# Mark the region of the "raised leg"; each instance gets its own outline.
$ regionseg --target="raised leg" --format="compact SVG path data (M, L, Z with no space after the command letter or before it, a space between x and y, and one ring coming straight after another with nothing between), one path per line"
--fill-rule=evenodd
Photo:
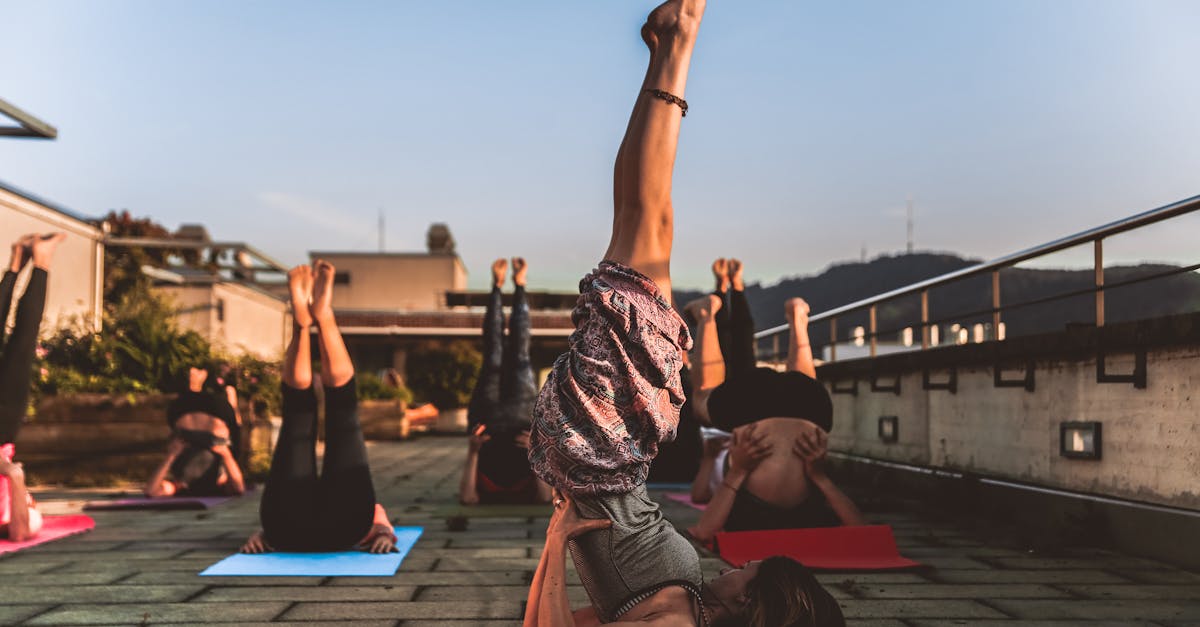
M691 302L685 308L686 312L697 322L697 332L695 337L694 354L698 357L693 360L690 392L693 412L703 424L712 424L707 408L707 399L712 390L724 382L726 377L726 368L717 334L716 316L722 308L722 300L715 295L709 294Z
M483 322L483 361L480 373L468 407L468 431L472 433L478 424L486 424L495 418L501 399L501 375L503 363L503 332L504 318L502 304L502 288L504 283L507 263L504 259L497 259L492 265L492 288Z
M29 247L34 236L26 235L13 242L9 266L0 280L0 350L2 350L5 338L7 322L11 307L17 278L19 273L30 258Z
M13 330L0 355L0 444L14 442L26 409L32 377L32 369L40 325L44 311L47 290L48 272L55 250L66 235L58 233L34 238L31 248L34 265L29 281L18 304Z
M320 347L323 381L325 386L334 388L343 386L354 377L354 367L337 324L332 306L332 295L335 270L333 265L323 260L317 260L314 266L314 278L312 302L310 310L313 321L317 324Z
M525 289L527 265L524 259L519 257L512 260L514 271L514 293L509 322L509 331L504 350L501 385L501 397L508 421L521 425L527 426L531 420L534 402L537 394L537 385L531 362L531 326L530 313Z
M753 370L756 366L754 339L754 323L744 291L741 262L732 258L729 262L731 285L729 297L727 342L721 345L726 364L726 376L732 379L743 375Z
M313 275L311 266L303 265L294 268L288 273L289 289L293 314L293 334L286 351L284 366L281 373L282 381L294 389L308 389L312 382L311 337L310 330L313 322L310 310L313 286Z
M612 238L604 258L632 267L652 279L666 297L670 298L671 288L669 264L673 237L673 208L671 198L671 183L682 116L682 108L644 90L657 89L683 99L685 95L689 66L705 4L704 0L670 0L651 12L643 29L643 36L650 50L650 62L642 87L639 91L614 169L614 218Z
M785 311L790 327L788 357L787 366L789 371L800 372L814 379L816 378L816 371L808 331L809 305L802 298L791 298L785 304Z

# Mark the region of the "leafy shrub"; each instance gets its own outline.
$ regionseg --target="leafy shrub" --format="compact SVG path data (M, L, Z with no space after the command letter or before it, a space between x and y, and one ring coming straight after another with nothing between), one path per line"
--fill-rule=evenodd
M358 397L363 400L397 400L407 403L412 401L412 392L406 388L390 385L374 372L357 372L355 376L357 384Z
M419 346L410 352L407 359L406 379L417 400L432 403L440 409L452 409L466 406L476 383L482 363L482 355L472 342L460 340L442 343L432 342Z

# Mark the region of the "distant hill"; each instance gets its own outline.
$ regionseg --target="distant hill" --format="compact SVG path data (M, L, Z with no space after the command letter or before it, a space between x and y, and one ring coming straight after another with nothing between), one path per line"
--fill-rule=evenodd
M817 275L786 278L773 285L748 284L746 293L758 330L784 324L783 303L795 295L807 299L816 314L862 299L977 264L978 260L967 259L951 254L919 253L880 257L867 262L836 263ZM1189 272L1106 291L1106 321L1118 322L1200 310L1200 274ZM1093 280L1092 270L1007 269L1001 272L1001 305L1022 303L1091 287ZM1087 294L1003 312L1008 337L1061 329L1069 323L1091 324L1094 320L1094 295ZM991 307L991 276L986 275L959 281L930 292L930 319L952 318L944 324L990 322L990 314L966 316ZM887 302L878 308L878 325L881 332L918 324L920 317L920 299L916 295ZM1133 278L1166 273L1177 266L1151 264L1105 268L1105 284L1113 285ZM865 310L839 319L839 335L843 340L854 326L868 324ZM810 329L815 343L827 342L828 326L823 324ZM681 305L703 294L696 291L675 291L675 299Z

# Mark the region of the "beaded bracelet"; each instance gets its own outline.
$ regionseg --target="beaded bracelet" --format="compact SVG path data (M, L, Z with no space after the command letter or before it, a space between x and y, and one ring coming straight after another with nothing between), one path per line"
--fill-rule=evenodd
M666 91L658 89L648 88L643 90L644 92L652 94L652 95L669 103L679 106L682 112L682 117L686 117L688 110L688 104L685 100Z

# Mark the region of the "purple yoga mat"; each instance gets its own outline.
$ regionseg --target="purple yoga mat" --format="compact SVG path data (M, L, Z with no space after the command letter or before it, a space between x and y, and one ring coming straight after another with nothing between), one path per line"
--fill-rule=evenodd
M237 497L233 496L195 497L170 497L150 498L143 496L106 500L89 501L82 508L86 511L136 510L198 510L209 509ZM246 493L250 493L254 488L247 488Z

